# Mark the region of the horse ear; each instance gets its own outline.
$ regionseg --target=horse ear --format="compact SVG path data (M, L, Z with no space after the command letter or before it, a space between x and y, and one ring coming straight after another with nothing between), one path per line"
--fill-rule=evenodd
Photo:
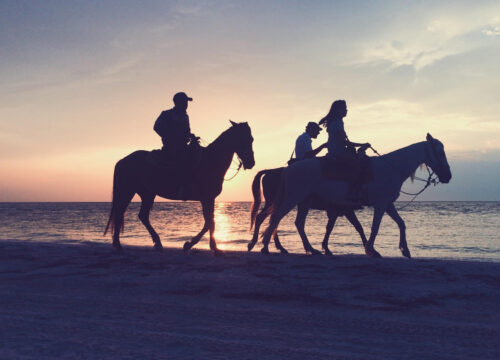
M429 134L431 133L427 133L426 140L429 141L433 140L433 137Z
M237 124L237 123L231 120L229 120L232 126L238 125Z

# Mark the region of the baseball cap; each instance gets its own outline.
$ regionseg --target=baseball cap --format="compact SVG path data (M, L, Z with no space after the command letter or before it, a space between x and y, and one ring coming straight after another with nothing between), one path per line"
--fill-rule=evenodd
M322 130L318 123L314 122L308 122L307 127L306 125L306 129L314 129L320 131Z
M175 94L173 98L174 103L175 103L179 101L190 101L194 100L190 97L188 97L186 93L182 92L179 92Z

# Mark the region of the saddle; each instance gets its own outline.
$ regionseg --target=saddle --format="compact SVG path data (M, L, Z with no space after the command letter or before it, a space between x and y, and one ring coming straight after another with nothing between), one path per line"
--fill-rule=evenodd
M352 161L336 160L325 156L320 158L321 171L324 179L337 181L354 182L361 184L365 184L374 180L373 170L371 160L368 156L360 155L352 159Z
M186 200L192 198L194 189L196 186L196 180L200 175L199 171L202 158L204 154L203 147L190 148L184 153L172 151L166 151L165 149L157 150L153 150L148 153L146 157L146 161L153 166L156 170L155 174L160 182L170 184L175 189L171 199Z
M168 154L163 150L158 149L150 151L147 157L147 161L151 164L158 168L163 169L173 169L178 167L179 163L178 159L174 159L176 158L170 154Z
M199 166L204 147L199 146L189 145L186 150L187 151L178 152L171 149L157 149L150 151L147 157L148 162L158 168L172 171L176 168L180 170Z

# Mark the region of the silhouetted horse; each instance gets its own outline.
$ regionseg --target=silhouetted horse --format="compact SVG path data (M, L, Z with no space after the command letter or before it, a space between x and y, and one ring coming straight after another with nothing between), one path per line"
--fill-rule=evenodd
M418 166L424 163L435 171L441 183L448 183L452 176L443 145L440 141L427 134L426 140L371 159L374 177L372 181L362 186L367 195L367 204L374 207L374 212L370 237L365 247L366 254L375 257L381 256L374 248L374 242L383 216L385 212L397 223L400 230L400 240L399 247L403 255L409 258L411 257L406 240L406 225L393 204L399 196L403 182L414 173ZM270 224L264 232L262 253L268 253L268 245L282 218L298 204L310 199L312 195L316 195L333 204L345 201L350 186L349 182L334 181L325 179L322 174L320 160L312 158L297 162L284 169L279 191L271 215Z
M149 215L156 195L169 199L179 200L178 193L178 175L175 167L169 168L154 163L151 159L151 152L140 150L131 154L117 162L114 173L112 205L108 222L104 234L110 229L113 233L113 247L121 249L119 237L124 225L124 214L134 195L138 194L141 198L142 202L139 214L139 218L151 235L156 250L163 250L160 238L151 225L149 219ZM205 222L201 231L193 238L184 244L184 251L188 250L197 243L206 232L210 230L210 249L219 254L214 236L214 200L221 192L225 174L231 163L234 153L239 157L245 169L251 169L255 164L254 155L252 146L253 140L250 127L247 123L235 123L231 121L232 126L221 134L215 141L202 150L201 159L194 178L190 184L184 189L187 200L197 200L201 202Z
M260 227L262 223L268 216L279 189L283 167L280 168L270 169L259 171L254 178L252 185L252 191L254 199L251 211L251 229L255 223L253 238L248 245L248 250L251 251L257 242ZM342 210L336 209L326 203L321 201L319 197L314 197L310 205L311 209L326 210L328 217L328 221L325 234L322 245L326 255L333 255L328 247L328 241L338 216L345 216L358 232L364 245L367 241L363 229L356 216L353 210L348 209ZM320 254L320 252L312 247L305 236L305 221L307 213L301 208L305 205L298 204L299 208L295 224L303 242L305 251L315 254ZM276 248L282 253L287 253L286 249L281 245L277 232L273 235ZM261 200L261 189L260 187L262 177L262 191L264 195L265 201L264 207L259 211Z

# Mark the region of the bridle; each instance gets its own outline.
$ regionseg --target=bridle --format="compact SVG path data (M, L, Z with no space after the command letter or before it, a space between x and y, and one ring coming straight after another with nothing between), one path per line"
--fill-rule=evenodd
M234 174L229 178L228 179L224 178L224 181L229 181L235 178L238 174L240 170L243 165L243 162L237 153L236 154L239 163L236 170ZM233 157L231 165L235 162L234 157Z
M430 170L427 164L425 162L425 166L428 172L428 178L426 179L420 178L422 177L415 176L414 179L420 181L425 182L424 187L419 191L415 193L411 193L400 190L400 193L411 196L414 197L398 210L402 210L403 209L414 201L419 194L423 193L432 183L435 187L439 183L439 179L437 175L433 178L435 172ZM383 158L382 155L371 146L370 145L370 149L377 155L383 159L383 160L400 173L399 169L390 162ZM430 159L427 145L425 148L427 158ZM432 150L435 154L435 151L432 144L430 144ZM435 156L436 160L438 158Z
M236 153L238 165L234 174L229 178L228 179L224 178L224 181L229 181L235 178L239 172L242 166L243 166L243 162L237 153ZM204 139L200 137L200 141L203 147L207 145L207 143ZM230 166L235 163L234 156L233 158Z
M443 167L443 165L441 161L440 162L434 147L434 139L429 140L431 141L427 141L428 144L430 148L430 152L429 149L426 145L425 152L426 150L426 156L430 161L431 159L431 155L432 155L435 161L437 167L438 165L439 169L440 170L442 170L438 173L442 173ZM438 182L439 184L439 179Z

